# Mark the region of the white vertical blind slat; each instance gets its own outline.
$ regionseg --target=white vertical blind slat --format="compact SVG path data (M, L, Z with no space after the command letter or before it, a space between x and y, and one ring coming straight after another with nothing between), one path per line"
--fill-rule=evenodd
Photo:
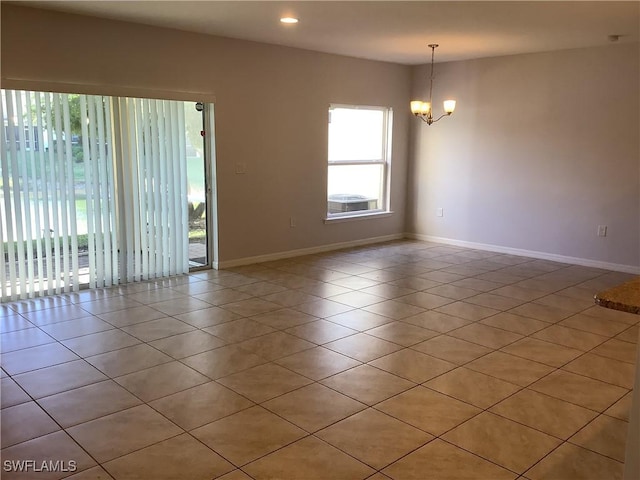
M13 207L7 212L8 216L7 219L10 223L12 228L13 236L10 243L16 242L17 257L18 277L16 278L15 260L13 256L10 257L10 267L14 266L13 271L10 271L12 285L17 286L11 291L15 290L23 298L25 289L21 283L25 277L23 233L22 221L23 217L21 198L20 193L21 189L17 155L16 140L17 137L16 132L14 108L14 91L7 98L7 107L8 127L11 183L13 187Z
M75 187L75 177L73 168L72 145L71 138L66 138L64 143L65 151L65 167L64 171L66 180L67 200L69 213L68 218L68 228L70 244L70 250L68 255L71 261L71 279L65 285L65 292L70 290L79 291L79 274L77 217ZM72 132L70 124L70 120L69 99L68 95L61 95L63 119L63 126L67 137L70 137Z
M89 145L90 138L88 121L89 121L87 96L81 94L80 99L80 109L81 115L80 119L82 140L82 146L84 166L87 224L87 242L88 246L89 278L89 288L96 288L96 248L95 244L96 240L94 220L94 214L93 197L94 193L93 184L93 171Z

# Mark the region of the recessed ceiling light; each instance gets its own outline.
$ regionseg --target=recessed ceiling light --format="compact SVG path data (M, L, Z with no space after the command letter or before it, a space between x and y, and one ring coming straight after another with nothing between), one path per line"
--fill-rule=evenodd
M298 23L299 20L297 18L291 17L284 17L280 19L281 24L282 23L289 24L294 24Z

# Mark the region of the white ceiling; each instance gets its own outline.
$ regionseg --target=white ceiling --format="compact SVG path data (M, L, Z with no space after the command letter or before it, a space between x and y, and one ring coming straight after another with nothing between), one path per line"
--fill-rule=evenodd
M440 48L436 52L436 61L447 61L602 45L609 43L608 35L623 35L618 42L638 41L640 26L640 1L549 1L545 2L500 1L494 2L474 1L157 1L50 1L10 2L30 6L96 16L319 51L406 64L425 64L431 59L427 43L440 43ZM300 18L298 25L282 25L278 19L286 14Z

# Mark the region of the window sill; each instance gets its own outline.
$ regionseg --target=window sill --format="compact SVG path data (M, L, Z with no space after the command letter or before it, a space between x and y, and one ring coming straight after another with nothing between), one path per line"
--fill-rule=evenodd
M392 211L384 211L380 212L359 214L344 216L329 217L324 219L325 224L339 223L353 221L364 220L376 218L384 218L392 216L395 213Z

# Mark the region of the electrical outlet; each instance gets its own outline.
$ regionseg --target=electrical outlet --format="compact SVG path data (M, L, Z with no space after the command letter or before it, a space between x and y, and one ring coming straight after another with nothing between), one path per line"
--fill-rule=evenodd
M294 217L290 217L290 228L295 228L296 226L296 218Z
M607 235L607 226L605 225L598 225L597 234L600 237L606 237Z
M443 208L437 208L436 211L436 216L439 217L443 217Z
M245 174L246 172L246 163L242 162L237 162L235 166L235 173L238 174Z

